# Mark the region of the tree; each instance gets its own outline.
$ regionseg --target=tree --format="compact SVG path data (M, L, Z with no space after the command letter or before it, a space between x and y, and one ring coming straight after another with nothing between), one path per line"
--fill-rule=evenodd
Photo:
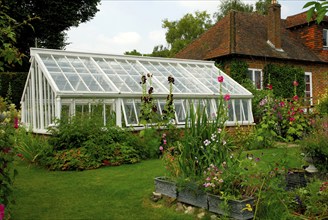
M216 20L217 21L221 20L224 17L232 10L246 12L253 12L253 7L252 5L243 3L241 0L221 0L219 5L218 8L219 9L218 12L214 13L214 16L213 16Z
M199 12L198 10L194 15L189 13L183 16L180 20L172 21L168 21L168 19L163 19L162 27L167 29L166 36L166 40L169 45L170 52L170 56L173 56L187 45L197 38L212 26L212 21L209 14L205 11Z
M19 23L23 22L26 17L38 17L41 19L34 19L31 23L35 30L27 27L15 30L17 41L15 45L19 50L21 52L28 55L29 53L29 48L35 46L36 43L38 47L54 48L57 49L64 48L67 43L65 41L66 35L65 31L69 30L70 27L77 26L81 23L88 21L93 18L97 11L98 11L97 6L100 0L76 0L72 1L62 0L46 0L48 1L40 0L2 0L2 2L6 7L5 13L7 14ZM27 65L22 69L26 72L29 65Z
M19 50L15 45L17 41L16 36L16 31L21 28L25 26L29 26L32 30L34 28L30 24L31 21L36 19L36 17L32 18L28 18L19 23L14 19L4 12L8 8L2 5L0 0L0 71L3 72L5 68L10 67L14 67L16 63L21 65L22 59L25 55L19 51Z
M124 55L131 55L138 56L142 56L142 54L135 49L131 51L128 51L124 52Z
M255 8L256 12L263 15L267 15L268 13L269 7L271 4L271 0L260 0L255 3Z
M309 8L307 12L307 20L308 22L314 19L319 23L323 20L328 10L328 1L324 0L319 0L319 2L317 1L311 1L307 3L302 7L305 8Z
M171 52L170 51L167 47L165 47L162 45L158 45L154 47L152 53L147 55L147 56L156 57L170 57Z

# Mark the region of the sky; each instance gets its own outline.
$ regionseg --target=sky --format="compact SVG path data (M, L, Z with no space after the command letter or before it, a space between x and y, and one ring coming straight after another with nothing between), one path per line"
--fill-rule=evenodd
M166 29L162 29L162 21L166 19L173 21L181 19L185 14L197 11L202 11L206 10L211 15L217 10L220 0L134 0L101 0L101 4L97 6L99 10L92 20L81 24L77 27L72 27L67 33L68 37L67 42L70 43L65 49L69 51L79 51L122 55L127 51L136 50L143 54L151 53L155 45L162 45L167 46L165 35ZM309 0L277 0L281 7L281 17L284 18L291 15L297 14L304 11L303 6ZM244 3L253 4L257 1L249 1L243 0Z

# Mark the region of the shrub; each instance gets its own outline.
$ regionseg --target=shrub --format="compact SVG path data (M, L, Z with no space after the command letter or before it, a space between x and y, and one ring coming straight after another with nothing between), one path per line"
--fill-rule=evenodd
M322 97L319 99L318 104L316 107L317 111L322 115L328 115L328 89L325 89L325 91Z
M13 194L13 188L14 178L16 174L13 164L15 152L13 151L14 141L15 129L13 129L19 125L17 124L19 115L16 109L14 104L8 105L6 101L0 96L0 205L5 213L5 218L10 218L10 214L11 206L14 201L12 194Z
M315 120L313 120L314 126L313 124L314 128L313 131L300 142L300 146L301 146L304 153L308 156L312 157L313 159L314 164L320 171L324 172L328 172L328 120L328 116L326 116L322 118L318 118Z

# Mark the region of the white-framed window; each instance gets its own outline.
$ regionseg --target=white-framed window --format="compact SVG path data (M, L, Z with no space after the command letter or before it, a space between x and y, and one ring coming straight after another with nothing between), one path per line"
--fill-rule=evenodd
M313 97L312 90L312 73L310 72L305 72L305 96L307 102L308 100L310 105L311 104L312 106L313 102L312 97Z
M328 47L328 29L323 29L323 47Z
M249 79L251 79L254 85L257 89L263 89L263 73L261 69L254 69L250 68L249 70L248 68L248 72L247 75Z

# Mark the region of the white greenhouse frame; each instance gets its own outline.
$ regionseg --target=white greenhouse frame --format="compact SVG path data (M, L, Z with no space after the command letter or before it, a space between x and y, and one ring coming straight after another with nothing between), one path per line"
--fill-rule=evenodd
M253 95L230 77L216 67L213 61L207 61L146 57L89 53L45 49L31 48L31 65L21 100L21 107L22 111L21 118L23 124L36 133L47 133L48 128L53 125L56 119L60 119L63 111L73 115L78 111L91 111L93 105L101 103L103 110L102 115L105 126L109 110L116 113L116 126L134 127L138 129L143 127L139 122L140 99L142 95L141 77L149 73L153 74L152 83L154 90L153 96L160 114L169 93L168 77L173 76L175 80L173 87L174 105L176 116L175 122L179 125L183 125L189 108L189 103L199 103L205 106L209 115L216 112L216 101L221 94L226 94L230 95L227 125L245 125L254 124L251 101ZM218 76L223 76L224 80L221 84L221 93L219 87Z

